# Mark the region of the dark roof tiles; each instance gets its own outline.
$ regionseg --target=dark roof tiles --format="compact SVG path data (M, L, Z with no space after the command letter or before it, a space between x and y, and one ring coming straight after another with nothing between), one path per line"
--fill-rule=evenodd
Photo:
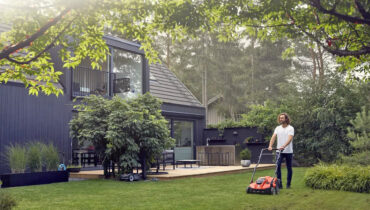
M150 93L155 96L161 99L163 102L168 103L184 105L190 106L203 107L201 103L198 100L186 87L167 67L161 64L150 64Z

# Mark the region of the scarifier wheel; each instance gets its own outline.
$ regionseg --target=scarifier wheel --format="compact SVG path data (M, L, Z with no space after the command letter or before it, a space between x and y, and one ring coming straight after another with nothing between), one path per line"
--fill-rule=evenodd
M132 175L129 175L129 181L132 182L134 181L134 175L130 174Z
M276 188L273 187L272 186L270 191L272 195L276 195L277 193Z
M279 194L280 190L279 186L280 185L276 184L276 194Z

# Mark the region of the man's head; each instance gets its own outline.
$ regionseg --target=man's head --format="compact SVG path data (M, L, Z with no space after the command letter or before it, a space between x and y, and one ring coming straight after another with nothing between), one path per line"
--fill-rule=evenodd
M280 124L285 124L289 125L291 120L290 119L290 118L287 113L282 113L278 115L277 122Z

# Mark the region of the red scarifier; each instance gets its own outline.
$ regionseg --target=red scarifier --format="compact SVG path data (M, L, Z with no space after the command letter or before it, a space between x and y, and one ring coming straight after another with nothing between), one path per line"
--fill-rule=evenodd
M276 165L275 176L273 177L269 176L259 177L256 182L253 182L253 178L256 170L260 162L263 152L264 151L268 149L266 148L265 148L261 150L261 151L258 162L255 167L253 172L252 177L250 184L247 188L246 191L247 193L262 194L266 194L275 195L279 193L279 181L276 177L277 169L277 162L280 157L280 151L276 159ZM279 149L275 149L273 150L277 150Z

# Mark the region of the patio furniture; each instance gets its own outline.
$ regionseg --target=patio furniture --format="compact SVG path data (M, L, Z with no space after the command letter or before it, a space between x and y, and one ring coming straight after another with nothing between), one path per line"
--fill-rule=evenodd
M163 171L164 169L165 171L166 165L172 164L173 165L173 169L175 169L175 154L173 150L164 150L160 156L156 159L156 164L157 168L156 172L158 173L161 163L163 167Z
M200 160L177 160L176 163L176 167L178 167L178 164L184 164L185 169L186 168L186 164L190 164L190 165L192 169L192 164L198 164L198 167L200 167Z
M86 153L82 153L81 160L83 166L84 168L86 164L89 165L94 164L94 166L97 166L97 153L96 155L95 151L87 151Z

